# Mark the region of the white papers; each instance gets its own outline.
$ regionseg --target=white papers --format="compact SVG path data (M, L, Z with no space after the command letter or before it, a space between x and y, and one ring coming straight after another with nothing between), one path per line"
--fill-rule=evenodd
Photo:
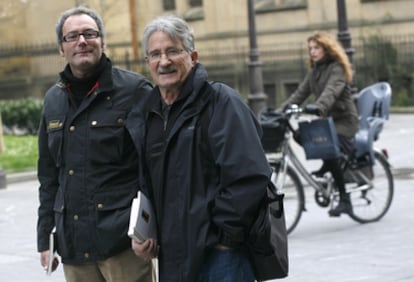
M49 236L49 260L48 265L46 270L46 274L50 276L53 271L53 263L57 258L57 254L55 244L55 236L56 228L54 227Z
M137 197L133 199L131 210L129 228L128 232L128 236L140 243L150 238L157 239L156 230L156 224L154 211L151 203L147 197L139 190Z

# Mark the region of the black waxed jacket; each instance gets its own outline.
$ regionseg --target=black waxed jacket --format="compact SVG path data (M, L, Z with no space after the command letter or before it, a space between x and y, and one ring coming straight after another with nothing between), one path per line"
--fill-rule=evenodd
M148 114L144 123L130 120L132 126L147 126L146 142L141 141L143 129L137 129L137 135L131 134L138 147L145 151L146 172L148 187L148 193L152 196L157 216L158 228L158 242L160 246L159 263L159 281L190 282L195 281L204 259L211 248L220 243L234 248L241 248L246 243L249 230L265 194L271 171L266 160L260 141L261 130L253 114L236 91L221 83L207 84L207 74L202 65L197 64L194 71L188 78L183 91L171 107L168 119L164 117L159 91L154 87ZM204 111L207 111L208 122L200 121ZM208 125L203 130L202 125Z
M74 106L69 89L63 79L49 89L45 97L39 130L39 147L38 176L40 184L37 233L38 237L38 251L47 250L49 243L49 233L56 224L58 252L64 263L75 264L105 259L129 248L131 243L127 234L131 201L138 189L138 157L129 133L124 125L133 105L146 99L152 87L144 77L128 71L112 68L110 63L98 79L97 87L85 98L78 108Z

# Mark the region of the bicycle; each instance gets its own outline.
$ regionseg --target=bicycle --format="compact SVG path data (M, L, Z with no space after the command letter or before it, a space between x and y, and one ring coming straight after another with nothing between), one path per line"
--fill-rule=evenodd
M384 123L389 116L389 110L391 89L388 83L378 83L362 90L358 96L358 108L360 115L359 129L355 137L356 152L351 156L341 155L340 161L346 182L346 192L350 194L351 201L353 208L353 213L349 215L352 219L360 223L368 223L380 220L390 208L394 191L394 183L387 151L374 148L373 143L378 139ZM294 105L283 112L270 111L261 115L260 120L264 134L262 138L263 146L270 165L273 169L272 180L279 192L284 194L284 204L286 219L286 226L288 234L294 230L300 221L302 214L306 210L304 186L301 179L305 180L309 186L314 189L314 199L319 206L325 208L335 206L339 200L339 195L331 174L327 173L321 178L312 175L301 162L292 148L290 141L295 130L290 120L294 116L299 119L303 110Z

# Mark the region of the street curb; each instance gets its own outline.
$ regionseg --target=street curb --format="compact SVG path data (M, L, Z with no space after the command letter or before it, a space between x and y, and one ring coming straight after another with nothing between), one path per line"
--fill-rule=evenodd
M21 182L28 181L37 180L37 172L35 171L31 171L29 172L18 173L14 173L7 175L6 176L6 180L7 184L11 184Z
M414 112L414 107L391 107L390 109L390 113L393 114L413 114Z

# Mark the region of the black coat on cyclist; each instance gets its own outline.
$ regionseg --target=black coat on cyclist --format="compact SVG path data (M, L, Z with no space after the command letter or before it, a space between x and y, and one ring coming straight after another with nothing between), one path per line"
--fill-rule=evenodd
M333 38L330 34L323 32L318 32L308 38L307 40L310 58L309 59L310 69L304 80L290 97L282 105L282 109L292 104L302 105L312 93L317 97L314 102L305 106L305 111L325 117L332 117L336 128L342 151L347 154L352 154L354 148L353 144L353 140L358 128L358 116L356 106L351 95L350 84L352 81L352 68L347 56L338 41ZM335 179L335 181L340 193L340 204L334 209L330 211L330 216L339 216L342 212L349 213L353 212L350 204L349 197L345 192L343 175L337 160L324 160L324 164L319 171L314 172L315 175L321 176L327 171L331 171Z

